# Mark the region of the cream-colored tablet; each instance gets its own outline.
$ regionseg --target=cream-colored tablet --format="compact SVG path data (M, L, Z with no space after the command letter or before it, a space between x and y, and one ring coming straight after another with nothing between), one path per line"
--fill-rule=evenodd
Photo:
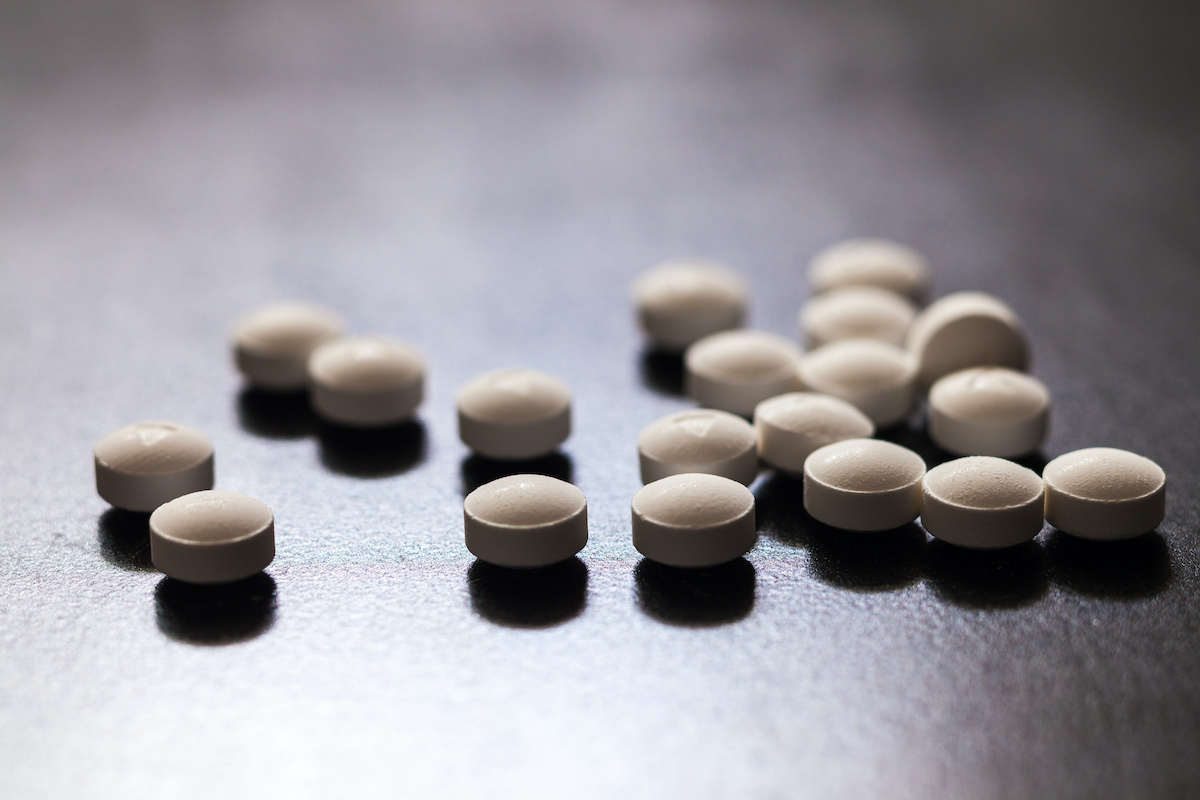
M726 412L712 409L695 409L672 414L655 421L641 431L637 439L642 483L649 483L671 475L686 473L704 473L718 475L749 485L757 477L758 465L755 431L752 425L742 418Z
M893 291L870 286L852 286L823 293L809 300L800 311L800 324L809 347L819 347L828 343L845 339L873 339L899 346L903 344L906 332L917 312L911 301Z
M924 461L913 451L887 441L861 438L841 441L816 449L806 460L804 466L803 501L806 511L817 520L833 527L854 531L881 531L900 527L916 519L920 512L921 483L926 471Z
M494 459L511 460L529 459L551 453L568 438L571 428L571 392L566 384L554 377L532 369L510 368L488 372L470 381L459 389L457 396L459 437L475 453Z
M96 445L94 453L96 485L99 495L113 506L131 511L150 512L164 503L185 494L211 488L214 483L214 447L210 439L198 430L178 423L163 421L146 421L124 427L108 435Z
M759 457L770 466L797 476L802 475L805 461L813 451L828 444L848 439L873 437L876 429L870 418L853 405L842 399L828 395L809 392L792 392L763 401L755 408L754 419Z
M1047 464L1043 472L1046 489L1045 517L1048 522L1066 533L1093 540L1116 540L1130 538L1153 530L1161 524L1165 516L1166 475L1159 465L1145 457L1121 449L1098 447L1079 450L1058 457Z
M839 397L854 405L870 418L876 426L882 428L900 422L912 411L915 398L916 361L911 354L899 347L883 342L864 339L848 339L829 344L812 351L802 358L799 370L800 379L806 389Z
M159 507L149 519L151 556L154 566L170 577L190 583L203 584L227 583L249 577L261 571L271 563L275 554L273 515L269 507L257 500L234 492L209 490L191 493L175 499Z
M681 567L709 567L728 562L749 552L757 540L754 495L741 483L717 475L686 473L666 477L648 484L636 493L632 502L632 537L635 548L647 558L667 565Z
M1013 311L1005 304L993 296L977 292L961 292L939 299L917 316L908 330L905 346L918 359L918 387L925 390L942 377L967 368L979 366L999 366L1021 371L1026 370L1029 362L1029 347L1024 327Z
M680 352L692 343L713 333L742 326L745 317L748 292L745 282L735 273L723 266L701 261L669 261L641 274L634 282L632 293L639 324L653 346L665 351Z
M318 305L302 302L280 302L261 307L240 318L235 324L232 333L235 362L238 369L253 386L273 390L297 390L305 388L307 381L307 363L310 355L317 347L342 335L345 325L339 315Z
M996 549L1020 544L1037 536L1043 526L1044 487L1042 479L1034 472L1011 461L989 456L972 456L949 461L931 469L925 477L922 494L921 522L926 531L941 541L972 549Z
M977 367L950 374L934 383L929 396L929 436L940 448L959 455L982 455L1002 457L1013 457L1035 452L1047 436L1051 394L1042 382L1025 373L1001 367Z
M763 331L741 330L717 333L697 341L687 349L685 356L685 387L688 395L704 406L750 417L758 403L771 397L799 388L796 372L800 357L800 348L786 339Z
M483 561L506 567L533 568L557 563L574 556L586 545L588 538L586 497L575 485L548 476L522 474L503 477L481 486L469 494L464 501L464 522L466 546L471 553Z
M313 406L320 415L334 422L350 426L367 427L395 424L410 418L422 401L424 392L425 362L420 352L410 345L384 336L367 335L347 338L326 343L313 352L308 364Z
M813 291L818 293L851 286L872 286L885 289L918 300L928 291L929 269L925 259L912 249L892 241L881 239L860 238L840 242L821 251L810 262L808 276Z

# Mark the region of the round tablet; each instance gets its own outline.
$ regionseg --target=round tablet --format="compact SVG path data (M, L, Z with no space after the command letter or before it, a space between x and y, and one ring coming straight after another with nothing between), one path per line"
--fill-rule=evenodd
M178 423L163 421L147 421L126 426L108 435L96 445L94 455L96 486L100 496L115 507L137 512L151 512L164 503L185 494L211 488L214 483L214 448L210 439L198 430Z
M341 339L324 344L313 352L308 364L313 406L320 415L331 421L349 426L368 427L394 424L410 418L422 401L424 392L425 361L417 349L405 343L378 335L368 335Z
M882 239L859 238L837 243L818 253L810 263L808 275L812 290L817 293L852 286L871 286L885 289L918 300L927 292L929 280L929 268L924 259L915 251L896 242Z
M918 359L918 384L921 389L927 389L940 378L963 369L978 366L998 366L1024 371L1029 362L1029 348L1023 325L1011 309L995 297L980 292L961 292L939 299L917 316L908 330L905 346Z
M345 326L339 315L318 305L301 302L282 302L261 307L245 315L235 323L232 334L235 363L238 369L253 386L273 390L297 390L305 388L308 379L307 364L310 355L317 347L342 335Z
M759 472L754 428L744 419L727 412L711 409L695 409L672 414L655 421L641 431L638 438L638 446L641 476L643 484L681 473L704 473L718 475L749 485Z
M1165 517L1166 473L1154 462L1142 456L1115 448L1098 447L1079 450L1058 457L1047 464L1043 472L1046 489L1045 517L1048 522L1064 532L1087 539L1104 540L1126 539L1154 530Z
M464 503L464 522L466 546L471 553L483 561L506 567L532 568L553 564L571 558L586 545L588 537L586 497L575 485L548 476L522 474L503 477L479 487L466 497Z
M457 394L458 423L460 440L476 453L493 459L512 460L530 459L551 453L568 438L571 428L571 392L566 384L554 377L532 369L512 368L492 371L475 378L460 388Z
M1020 544L1037 536L1043 526L1044 487L1042 479L1033 471L1005 459L987 456L971 456L947 462L931 469L925 477L922 493L921 522L926 531L941 541L972 549L996 549Z
M903 344L906 331L916 315L916 310L912 303L896 292L871 286L860 286L832 290L814 297L805 304L800 313L800 324L810 348L845 339L875 339L899 346Z
M731 561L749 552L757 540L754 497L744 485L724 477L708 474L686 473L666 477L648 484L636 493L632 502L632 537L635 548L644 556L654 561L676 567L708 567Z
M155 567L170 577L190 583L203 584L227 583L252 576L269 565L275 556L273 515L269 507L257 500L234 492L207 490L184 495L160 506L149 519L151 558Z
M685 356L685 386L687 394L702 405L749 417L758 403L769 398L798 388L796 370L800 357L800 349L793 343L781 337L763 331L739 330L717 333L696 342L687 349Z
M666 351L679 352L695 341L713 333L742 326L745 317L748 293L745 283L737 274L722 266L701 261L671 261L640 274L634 283L632 293L639 324L653 346Z
M977 367L953 373L938 380L932 387L929 397L929 435L938 446L954 454L1016 457L1036 451L1045 439L1049 420L1050 393L1042 382L1024 373L1000 367Z
M853 405L841 399L829 395L807 392L792 392L766 400L756 407L754 417L759 457L772 467L796 475L802 475L805 461L813 451L828 444L847 439L872 437L876 429L870 418Z
M817 520L833 527L855 531L879 531L897 528L915 520L920 512L922 479L926 472L924 462L918 454L899 445L881 440L861 438L841 441L820 448L811 453L804 464L803 501L806 511Z
M805 388L844 399L863 411L877 427L883 428L901 421L912 411L915 397L916 360L902 348L883 342L864 339L848 339L825 345L805 355L800 363L799 376Z

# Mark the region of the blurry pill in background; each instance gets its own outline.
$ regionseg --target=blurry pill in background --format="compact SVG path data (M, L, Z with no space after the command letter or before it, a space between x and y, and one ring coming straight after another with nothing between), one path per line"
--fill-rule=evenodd
M424 398L425 360L416 348L406 343L378 335L365 335L331 341L317 348L310 357L308 367L313 407L319 415L335 423L359 427L372 427L394 424L411 418Z
M911 248L890 240L873 238L857 238L843 241L830 246L816 254L809 263L808 276L812 292L819 293L854 286L870 286L889 290L919 302L929 289L929 268L924 258Z
M345 327L342 318L334 312L314 304L302 302L280 302L258 308L241 317L233 327L234 363L250 384L258 388L280 391L300 390L306 387L308 379L307 365L310 355L317 347L342 335Z
M740 276L723 266L698 260L680 260L667 262L642 273L634 282L632 292L639 325L654 348L669 352L681 352L690 344L713 333L742 326L745 320L748 292L745 282Z
M838 397L854 405L870 418L879 429L901 422L911 413L915 400L916 361L911 354L899 347L884 342L866 339L846 339L829 344L807 353L800 361L799 378L805 389Z
M685 387L687 394L703 406L722 410L749 418L760 401L800 388L796 372L801 352L797 345L777 335L758 330L738 330L714 334L698 341L689 347L685 355Z
M901 346L909 326L916 315L916 309L910 301L896 292L871 286L853 286L834 290L816 296L805 303L800 313L800 325L808 347L813 348L844 339L873 339Z

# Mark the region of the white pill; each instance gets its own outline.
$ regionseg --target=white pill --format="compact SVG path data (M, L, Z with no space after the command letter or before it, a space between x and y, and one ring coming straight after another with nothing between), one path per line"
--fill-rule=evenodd
M763 401L755 408L754 419L759 457L772 467L798 476L803 474L804 462L813 451L828 444L848 439L873 437L876 428L871 420L857 408L844 400L828 395L809 392L792 392Z
M950 374L938 380L932 387L929 397L929 433L932 440L943 449L959 455L982 455L1002 457L1013 457L1035 452L1047 436L1051 394L1042 382L1024 373L1000 367L977 367Z
M810 299L801 310L800 323L809 347L816 347L843 339L875 339L899 346L903 344L906 332L917 312L912 303L896 292L871 286L860 286L833 290Z
M741 330L716 333L697 341L687 349L685 356L685 386L687 394L702 405L749 417L758 403L766 399L799 388L796 371L800 356L800 348L786 339L763 331Z
M741 483L717 475L687 473L666 477L648 484L636 493L632 502L632 537L635 548L647 558L667 565L681 567L708 567L728 562L748 553L757 540L754 495Z
M1127 539L1154 530L1165 519L1166 475L1159 465L1145 457L1121 449L1097 447L1071 452L1054 459L1046 465L1043 472L1046 488L1045 516L1047 521L1063 532L1088 539L1101 540Z
M944 297L933 303L914 320L907 333L905 347L918 359L918 386L925 391L941 377L967 368L979 366L999 366L1022 371L1028 367L1029 347L1023 325L1011 309L995 297L980 292L961 292Z
M257 500L234 492L208 490L184 495L161 506L150 516L151 559L155 567L170 577L190 583L203 584L228 583L257 574L270 564L275 554L273 515L269 507Z
M925 259L912 249L890 240L863 238L849 240L835 244L818 253L810 263L808 275L812 290L818 293L851 286L870 286L887 289L918 301L927 291L929 282L929 269Z
M840 441L817 449L806 460L804 466L803 501L806 511L817 520L833 527L855 531L879 531L897 528L915 520L920 513L921 483L926 471L924 461L913 451L887 441L863 438Z
M322 417L348 426L369 427L398 423L411 417L423 399L425 370L424 358L417 349L403 342L377 335L367 335L347 338L326 343L313 352L308 367L314 408Z
M632 292L639 324L653 346L666 351L679 352L694 342L713 333L742 326L745 317L748 291L745 283L737 274L722 266L701 261L671 261L646 271L635 280Z
M922 525L929 534L944 542L972 549L994 549L1012 546L1033 539L1043 528L1044 485L1041 478L1033 471L1005 459L987 456L971 456L947 462L929 470L924 480L921 515Z
M521 474L503 477L481 486L469 494L464 500L464 522L466 546L471 553L483 561L506 567L532 568L558 563L575 555L586 545L588 538L586 499L582 491L570 483L549 476Z
M566 384L554 377L532 369L510 368L488 372L468 382L457 393L458 424L460 440L476 453L493 459L512 460L530 459L551 453L568 438L571 430L571 392Z
M727 412L711 409L695 409L672 414L655 421L641 431L638 438L638 446L642 483L649 483L671 475L686 473L704 473L718 475L749 485L757 477L758 459L754 427L744 419Z
M308 379L307 365L310 355L317 347L342 335L345 325L338 314L317 305L301 302L281 302L259 308L242 317L235 323L232 334L236 367L253 386L274 390L297 390L305 388Z
M131 511L150 512L164 503L185 494L211 488L214 483L214 448L210 439L198 430L178 423L163 421L146 421L124 427L108 435L96 445L94 453L96 485L99 495L113 506Z
M839 397L859 408L880 428L900 422L912 411L915 399L916 360L908 352L899 347L883 342L864 339L848 339L825 345L805 355L800 364L799 376L806 389Z

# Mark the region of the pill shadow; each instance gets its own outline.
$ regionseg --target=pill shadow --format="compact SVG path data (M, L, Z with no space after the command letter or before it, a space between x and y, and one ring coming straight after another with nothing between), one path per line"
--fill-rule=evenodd
M468 569L467 584L472 608L479 616L497 625L516 628L544 628L559 625L581 615L586 605L588 570L579 558L573 557L560 563L536 569L518 569L503 567L477 560Z
M319 425L319 419L312 410L307 391L275 392L252 388L245 388L239 394L237 400L237 413L240 426L249 433L268 439L301 439L316 433Z
M803 507L803 483L801 479L784 473L770 473L754 488L756 523L759 533L783 544L795 547L808 547L811 519Z
M1105 600L1124 601L1152 598L1167 589L1174 579L1169 549L1163 537L1156 531L1128 540L1104 542L1081 539L1051 528L1044 545L1049 560L1051 579L1053 583L1078 594Z
M684 377L685 371L683 355L659 350L644 350L639 360L639 373L642 384L656 393L673 397L682 397L684 393Z
M383 478L401 474L413 468L423 460L426 454L427 438L424 424L417 420L407 420L398 424L375 428L354 428L321 421L317 428L320 462L332 472L359 478Z
M644 558L634 568L635 597L639 609L648 616L663 623L683 627L713 627L736 622L748 616L754 608L756 585L756 569L744 557L715 567L697 569L672 567Z
M149 528L149 514L113 508L100 515L98 522L98 532L97 536L101 555L105 560L123 569L134 571L154 571L150 551Z
M973 550L948 544L935 539L926 544L925 563L926 579L935 596L951 604L965 608L984 610L1012 609L1030 605L1046 595L1049 584L1046 552L1036 541L1030 541L1011 547L994 550Z
M160 630L169 637L178 641L199 645L226 645L247 641L264 633L274 624L277 604L275 582L268 573L262 572L243 580L228 584L207 586L191 584L167 577L158 583L155 589L156 622Z
M461 489L464 496L483 485L499 478L517 474L534 474L550 476L569 483L573 481L573 463L570 457L561 452L556 452L534 459L513 461L490 459L476 454L463 459L460 466Z
M919 525L912 523L891 530L872 532L846 531L830 527L806 515L809 562L812 574L821 582L834 587L862 592L877 592L895 590L915 584L922 576L925 564L926 534Z

